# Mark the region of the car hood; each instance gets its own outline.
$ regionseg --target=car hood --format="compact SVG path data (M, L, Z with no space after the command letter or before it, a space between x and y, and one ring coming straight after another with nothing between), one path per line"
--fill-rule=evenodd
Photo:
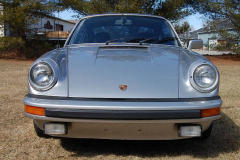
M105 98L178 98L179 89L178 85L179 77L179 54L180 50L178 47L162 45L150 46L124 46L120 45L118 46L114 45L100 46L87 45L83 46L79 45L80 46L68 46L68 60L69 82L69 97ZM120 89L120 85L126 85L127 89L124 91Z

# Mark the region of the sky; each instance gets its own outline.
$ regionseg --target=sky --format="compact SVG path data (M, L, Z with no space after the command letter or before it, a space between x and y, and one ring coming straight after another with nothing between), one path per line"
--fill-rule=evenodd
M180 21L180 23L183 23L185 21L189 21L187 22L191 25L189 26L193 26L193 29L196 30L202 28L203 24L203 22L201 18L200 19L201 15L197 13L197 14L192 15L185 18ZM72 16L76 14L71 10L66 10L64 11L59 13L59 18L66 20L72 20L77 19L72 17ZM58 17L58 13L55 13L55 16Z
M185 19L186 20L187 20L191 27L192 25L195 31L196 30L197 30L203 27L203 25L204 21L201 19L201 15L198 13L193 15L192 15L185 18L184 17L183 23Z

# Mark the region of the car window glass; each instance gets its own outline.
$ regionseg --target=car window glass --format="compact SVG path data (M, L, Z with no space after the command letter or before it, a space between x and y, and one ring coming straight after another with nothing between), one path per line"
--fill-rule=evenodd
M113 42L125 42L130 39L138 38L147 39L151 38L155 40L150 43L156 43L164 38L169 37L176 37L174 32L166 20L158 18L141 16L101 16L99 17L94 17L82 20L78 25L75 30L70 39L69 44L92 43L104 43L110 40L117 40ZM173 45L179 45L176 39L171 41L162 42L162 44ZM136 42L130 41L133 43L138 43Z

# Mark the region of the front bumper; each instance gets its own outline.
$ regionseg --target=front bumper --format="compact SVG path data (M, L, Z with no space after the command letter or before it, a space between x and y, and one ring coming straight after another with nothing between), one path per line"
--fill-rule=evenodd
M182 124L200 124L202 127L202 131L208 129L212 122L220 117L221 115L203 118L200 117L200 110L203 109L216 108L221 106L222 102L220 97L195 99L164 100L163 99L157 100L124 100L122 99L114 100L86 99L38 96L28 95L24 99L24 104L31 106L44 107L46 115L44 116L33 115L25 112L26 116L33 119L39 128L43 129L43 124L47 122L62 122L67 124L68 128L68 134L64 135L59 135L59 137L84 138L113 139L147 140L166 139L182 139L183 137L178 137L178 126Z

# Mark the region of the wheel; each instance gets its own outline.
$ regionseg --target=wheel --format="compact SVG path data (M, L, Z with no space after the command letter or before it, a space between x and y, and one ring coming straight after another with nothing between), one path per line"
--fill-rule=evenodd
M49 135L45 135L43 132L43 130L42 130L38 127L34 121L33 122L35 131L38 137L42 137L47 138L48 136Z
M203 132L201 137L200 138L204 140L209 138L212 130L213 124L212 122L210 126L206 131Z

